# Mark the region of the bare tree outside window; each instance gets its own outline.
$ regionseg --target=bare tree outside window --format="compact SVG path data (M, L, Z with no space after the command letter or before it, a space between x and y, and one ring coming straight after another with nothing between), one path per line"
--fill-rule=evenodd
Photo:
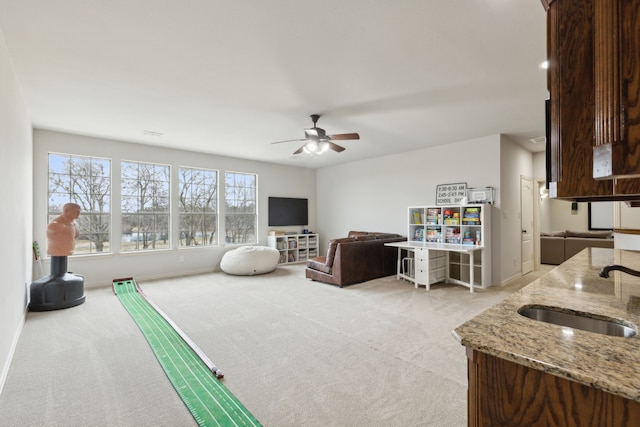
M234 244L249 243L257 243L257 213L256 204L257 196L257 174L251 174L232 172L225 172L225 242Z
M180 212L180 247L203 246L218 245L217 224L218 214L217 210L218 182L218 171L210 170L180 167L179 172L179 193L178 197Z
M170 203L170 166L147 163L123 161L121 165L121 176L122 252L161 249L166 249L170 248L169 231Z
M49 167L48 176L48 222L62 213L64 203L74 202L81 206L81 215L77 221L81 233L75 245L74 255L110 252L111 218L111 160L107 159L63 154L56 154L50 153L48 160Z

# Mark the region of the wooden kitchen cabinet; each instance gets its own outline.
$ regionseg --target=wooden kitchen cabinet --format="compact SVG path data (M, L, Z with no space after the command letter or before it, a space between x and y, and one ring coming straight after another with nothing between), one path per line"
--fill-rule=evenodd
M640 0L541 0L547 11L548 88L550 95L548 141L550 164L549 184L551 197L581 201L640 200L640 179L631 177L640 177L640 57Z
M595 0L594 22L595 99L594 179L620 178L640 176L640 1L636 0Z
M492 426L511 427L544 426L581 426L616 427L637 426L640 419L640 402L628 399L538 370L467 348L469 385L468 394L468 427L488 427Z

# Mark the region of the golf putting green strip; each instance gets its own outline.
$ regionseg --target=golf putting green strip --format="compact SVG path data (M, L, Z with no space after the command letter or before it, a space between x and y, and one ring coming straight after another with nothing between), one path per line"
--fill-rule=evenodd
M130 314L142 332L167 376L198 424L203 427L216 426L262 426L240 402L216 377L212 371L176 330L152 305L139 290L133 279L124 279L112 282L114 291L125 308Z

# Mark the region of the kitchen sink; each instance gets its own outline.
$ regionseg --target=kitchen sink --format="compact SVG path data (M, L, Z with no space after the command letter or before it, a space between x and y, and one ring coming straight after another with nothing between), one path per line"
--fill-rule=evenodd
M637 335L637 329L633 326L625 323L621 321L592 314L572 311L558 307L538 306L524 306L517 310L519 314L528 318L564 327L572 328L612 336L629 338Z

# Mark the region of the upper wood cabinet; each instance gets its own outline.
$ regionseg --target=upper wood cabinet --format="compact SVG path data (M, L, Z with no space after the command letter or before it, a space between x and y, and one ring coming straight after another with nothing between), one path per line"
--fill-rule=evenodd
M632 0L596 0L594 14L595 106L594 179L604 179L634 177L640 177L640 1Z
M548 143L550 159L550 196L560 198L586 201L623 200L640 200L640 103L640 0L541 0L547 11L548 88L550 93Z

